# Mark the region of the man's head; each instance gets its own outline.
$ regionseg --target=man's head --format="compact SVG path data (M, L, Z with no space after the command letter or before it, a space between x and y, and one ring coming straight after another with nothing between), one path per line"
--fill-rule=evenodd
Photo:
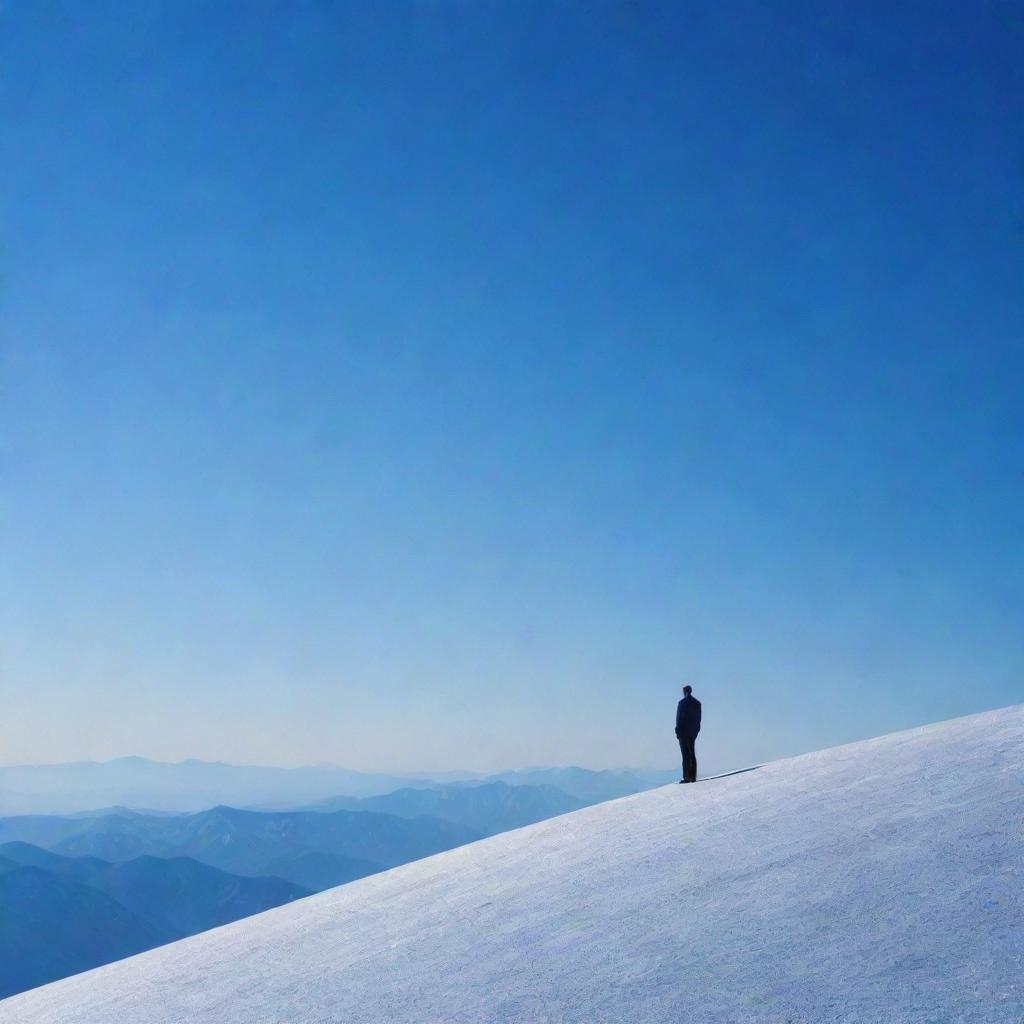
M684 696L690 696L692 692L692 687L689 685L683 685L682 691Z

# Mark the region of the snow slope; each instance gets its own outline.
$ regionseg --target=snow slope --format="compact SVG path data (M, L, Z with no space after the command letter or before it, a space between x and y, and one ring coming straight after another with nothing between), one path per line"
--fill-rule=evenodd
M692 786L670 786L582 810L373 876L237 923L0 1002L0 1020L5 1024L366 1024L370 1022L599 1022L887 1024L1020 1023L1024 1018L1024 707L1015 707L812 754Z

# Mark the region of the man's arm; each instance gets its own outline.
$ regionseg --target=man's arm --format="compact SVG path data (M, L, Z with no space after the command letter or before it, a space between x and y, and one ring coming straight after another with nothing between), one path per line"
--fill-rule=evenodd
M677 738L681 738L684 721L684 701L679 701L677 705L677 710L675 728L675 733Z

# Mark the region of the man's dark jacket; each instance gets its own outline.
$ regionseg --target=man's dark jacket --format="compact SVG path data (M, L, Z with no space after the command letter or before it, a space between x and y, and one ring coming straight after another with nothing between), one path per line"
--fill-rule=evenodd
M688 695L678 702L677 709L675 732L677 738L688 738L695 739L700 731L701 717L701 703L693 695Z

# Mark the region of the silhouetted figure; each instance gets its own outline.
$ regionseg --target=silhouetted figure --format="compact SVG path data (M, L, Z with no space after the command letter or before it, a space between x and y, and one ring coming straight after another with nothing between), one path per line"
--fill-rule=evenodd
M687 684L683 689L683 699L678 702L677 708L675 733L679 742L682 757L683 777L679 782L684 783L697 782L697 764L695 750L695 742L700 730L701 720L701 703L692 694L692 688Z

